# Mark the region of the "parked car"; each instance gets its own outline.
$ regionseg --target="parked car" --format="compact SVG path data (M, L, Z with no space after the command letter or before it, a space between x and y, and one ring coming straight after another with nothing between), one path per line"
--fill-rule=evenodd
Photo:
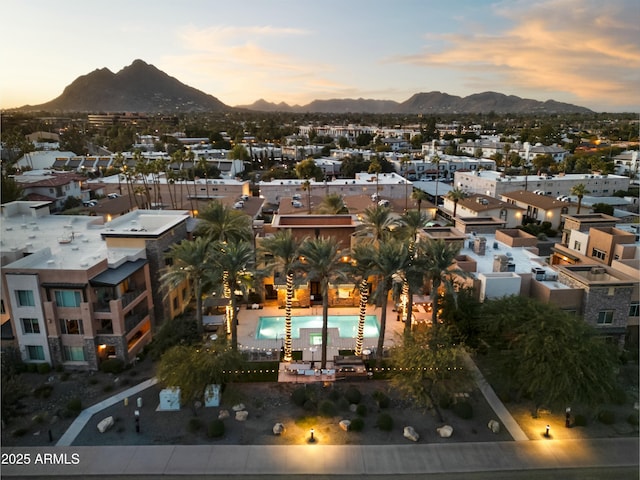
M301 201L295 200L293 201L292 202L292 206L295 208L299 208L303 207L303 205Z
M94 200L91 200L83 202L83 205L86 207L93 207L97 206L98 202Z
M110 199L114 199L119 197L121 196L117 193L111 193L106 196Z
M234 207L236 209L240 209L244 208L244 201L240 200L240 201L235 202Z

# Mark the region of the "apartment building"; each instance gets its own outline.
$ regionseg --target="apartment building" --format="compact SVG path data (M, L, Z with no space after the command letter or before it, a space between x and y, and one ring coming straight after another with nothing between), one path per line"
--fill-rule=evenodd
M523 222L535 222L539 224L543 222L548 222L556 229L561 229L564 216L568 214L572 214L577 212L577 204L567 201L561 200L527 191L520 190L507 193L501 195L501 200L509 204L524 210Z
M547 195L555 198L559 196L571 196L571 191L574 186L581 184L585 186L592 196L609 196L620 190L628 190L630 183L629 177L617 175L575 174L541 175L522 175L510 176L500 172L482 170L484 171L466 172L457 171L454 175L454 185L470 193L479 193L499 198L503 194L517 190L540 191Z
M467 197L458 201L457 205L450 199L445 196L444 199L443 210L448 214L453 215L454 209L456 213L456 218L451 220L455 222L459 219L463 219L468 222L470 220L477 220L483 218L495 218L500 220L502 224L502 228L514 228L522 224L523 217L526 213L526 209L516 205L486 195L476 194Z
M105 224L101 217L50 215L49 202L13 202L2 205L2 294L4 306L24 362L44 362L69 368L95 370L106 358L119 358L128 364L151 340L155 324L161 319L179 313L180 303L173 310L167 309L155 284L159 270L164 264L164 252L170 244L186 237L187 212L162 212L137 210L121 217L115 222Z

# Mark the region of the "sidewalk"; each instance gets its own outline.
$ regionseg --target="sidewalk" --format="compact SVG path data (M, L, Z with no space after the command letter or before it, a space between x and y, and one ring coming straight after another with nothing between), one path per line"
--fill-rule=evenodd
M510 442L359 446L310 445L292 446L154 446L27 448L2 449L4 454L30 454L30 465L3 465L2 476L44 476L85 477L93 475L207 475L227 477L234 475L285 475L289 474L320 475L358 475L462 473L481 471L502 471L604 467L633 467L639 464L639 438L618 438L587 440L542 440L523 442ZM45 457L45 453L56 453L56 458ZM45 463L38 463L38 458L45 459Z

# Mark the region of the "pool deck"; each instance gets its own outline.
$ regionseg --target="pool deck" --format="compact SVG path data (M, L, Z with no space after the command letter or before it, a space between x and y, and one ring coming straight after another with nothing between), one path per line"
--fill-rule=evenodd
M259 318L267 316L284 316L284 309L273 306L266 306L261 309L251 310L243 306L238 315L238 341L240 349L261 356L277 358L277 354L283 346L283 339L256 339L256 334ZM387 311L387 318L385 336L385 346L390 347L396 343L404 328L404 323L396 320L397 316L393 309L393 305L391 301ZM327 352L327 358L330 359L339 354L339 350L355 349L355 338L340 338L337 334L337 328L332 333L330 328ZM306 339L300 338L292 339L293 349L303 351L303 361L320 360L320 351L312 352L310 343ZM322 306L313 306L312 307L292 309L292 316L322 315ZM359 307L331 307L328 314L332 316L343 315L359 315ZM363 349L376 350L378 338L364 338ZM368 306L367 315L376 315L379 324L381 310L373 306ZM308 330L320 332L321 328Z

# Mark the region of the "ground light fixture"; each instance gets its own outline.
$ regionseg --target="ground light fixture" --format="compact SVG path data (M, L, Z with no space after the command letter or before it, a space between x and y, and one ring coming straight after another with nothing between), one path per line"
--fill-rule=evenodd
M315 437L314 436L314 430L312 427L310 430L310 436L308 440L308 443L315 443L316 441Z
M548 438L550 437L550 425L546 425L546 430L544 436Z

